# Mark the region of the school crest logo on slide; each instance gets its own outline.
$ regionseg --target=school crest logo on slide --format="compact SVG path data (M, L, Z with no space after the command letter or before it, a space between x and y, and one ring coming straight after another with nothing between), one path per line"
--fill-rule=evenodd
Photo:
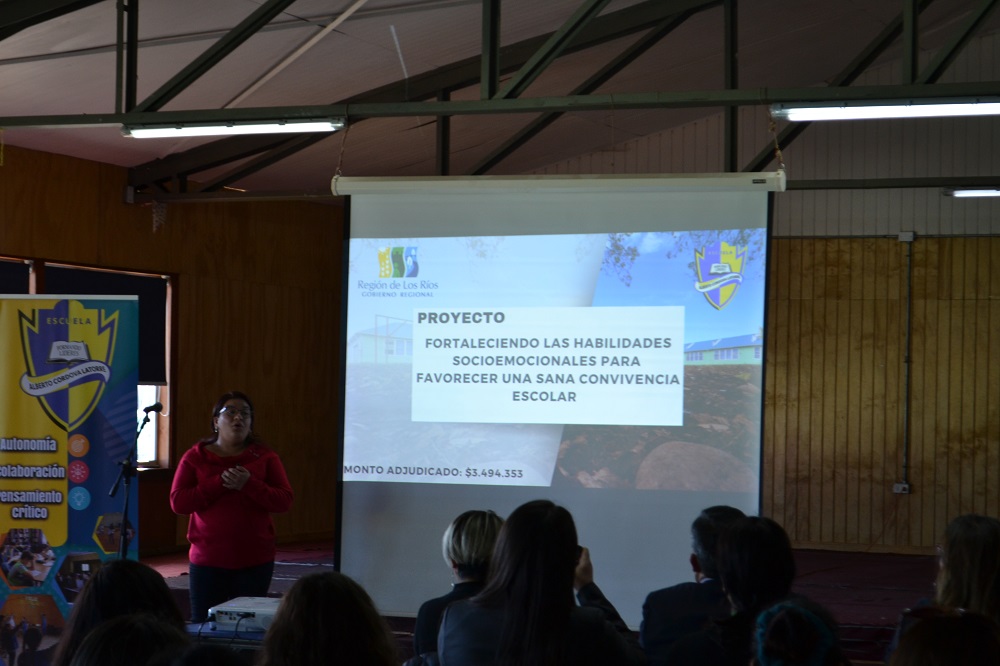
M110 378L118 324L118 312L108 316L103 310L86 308L80 301L62 300L51 309L19 313L22 350L26 369L20 380L21 391L37 398L50 419L65 430L71 431L88 418L98 403Z
M695 287L715 309L720 310L728 305L734 297L743 279L743 272L747 248L735 246L724 241L720 241L696 251L696 267L698 278Z
M379 278L387 278L417 277L419 271L419 265L417 261L417 247L406 247L400 246L398 247L387 247L379 249L378 253L379 267Z

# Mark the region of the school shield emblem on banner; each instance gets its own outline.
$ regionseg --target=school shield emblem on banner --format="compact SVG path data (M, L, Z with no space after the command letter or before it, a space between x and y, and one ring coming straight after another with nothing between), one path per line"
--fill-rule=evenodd
M103 310L86 308L80 301L64 300L56 303L52 309L19 313L21 341L26 371L19 382L21 390L38 399L49 418L66 431L72 431L87 419L97 405L110 378L118 324L118 312L107 317Z
M715 309L721 310L733 299L743 279L743 272L747 248L735 246L723 241L718 242L704 247L696 253L696 267L698 278L695 287Z

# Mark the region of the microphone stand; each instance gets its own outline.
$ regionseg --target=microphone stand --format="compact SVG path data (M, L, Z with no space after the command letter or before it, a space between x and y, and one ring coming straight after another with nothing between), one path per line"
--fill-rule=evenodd
M133 461L133 455L137 450L139 437L143 429L150 420L149 411L146 411L143 419L139 425L136 433L135 442L126 459L118 463L120 470L117 478L109 493L109 497L114 498L123 480L125 491L123 503L122 519L120 528L118 553L119 559L127 559L128 546L131 539L128 535L129 523L128 518L131 481L136 474L136 467Z

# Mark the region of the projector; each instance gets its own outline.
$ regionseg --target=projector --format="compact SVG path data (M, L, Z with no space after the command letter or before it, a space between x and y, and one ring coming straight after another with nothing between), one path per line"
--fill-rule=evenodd
M232 631L263 632L267 630L277 610L280 599L268 597L239 597L208 609L210 616L214 616L213 629Z

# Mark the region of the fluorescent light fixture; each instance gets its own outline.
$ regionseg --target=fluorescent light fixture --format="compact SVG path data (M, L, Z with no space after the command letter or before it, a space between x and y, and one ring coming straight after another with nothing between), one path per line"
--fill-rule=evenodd
M282 133L331 132L344 128L344 119L327 118L323 119L256 121L237 121L224 123L186 122L155 124L133 125L122 125L122 134L135 138L160 138Z
M903 101L899 102L877 101L868 103L858 102L843 103L833 102L810 104L776 104L771 107L772 116L794 122L833 120L884 119L973 116L1000 115L1000 100L996 99L987 100L935 101Z
M1000 197L1000 188L965 188L963 189L945 189L942 193L946 196L961 198Z

